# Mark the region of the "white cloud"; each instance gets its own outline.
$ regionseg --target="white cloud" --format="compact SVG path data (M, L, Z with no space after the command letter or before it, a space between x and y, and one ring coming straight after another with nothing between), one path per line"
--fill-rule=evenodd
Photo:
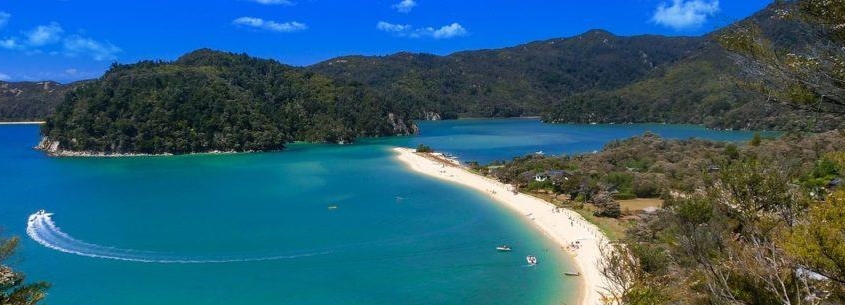
M0 81L7 81L11 79L11 76L7 74L3 73L0 73Z
M248 0L259 4L266 5L291 5L295 4L291 1L287 0Z
M9 21L12 15L6 12L0 11L0 28L3 28Z
M98 61L109 60L113 60L117 58L117 54L123 51L120 48L109 42L102 42L75 34L68 36L64 36L64 31L60 25L54 21L49 24L39 26L31 30L22 32L23 37L8 37L0 40L0 48L5 49L21 51L28 55L48 54L53 56L61 54L69 57L86 56ZM62 44L54 45L61 41Z
M673 0L671 6L667 3L663 3L658 6L651 20L657 24L667 26L679 30L699 27L705 23L708 17L712 16L720 10L718 0Z
M412 26L408 25L392 24L387 22L381 21L379 21L376 27L380 30L382 31L391 32L403 32L408 30L412 28Z
M111 60L116 59L118 53L123 52L120 48L108 42L101 42L88 38L77 35L72 35L64 40L64 54L71 57L83 55L84 56L89 56L93 59L98 61Z
M48 25L42 25L35 28L29 31L24 33L27 38L27 44L31 46L42 46L44 45L59 42L61 35L64 31L59 24L55 22L52 22Z
M417 4L415 0L402 0L397 4L393 5L393 8L402 13L407 13L411 11Z
M400 37L418 38L425 37L430 37L434 39L447 39L467 35L468 31L463 26L458 23L454 23L440 27L441 28L428 27L415 29L410 25L391 24L391 23L381 21L377 23L376 28L381 31L388 32Z
M461 36L465 36L467 33L466 29L461 26L460 24L456 23L452 23L452 24L444 26L432 32L432 36L436 39L449 38Z
M269 20L264 20L260 18L250 17L241 17L232 21L233 24L240 26L245 26L257 28L271 31L280 32L293 32L305 30L308 28L306 24L294 21L281 23Z
M8 38L4 39L0 39L0 48L9 49L17 49L21 46L20 45L14 38Z

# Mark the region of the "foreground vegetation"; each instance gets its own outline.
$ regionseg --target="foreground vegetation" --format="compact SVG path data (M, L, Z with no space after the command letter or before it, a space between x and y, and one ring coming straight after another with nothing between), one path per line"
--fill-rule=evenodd
M113 65L103 78L80 86L71 91L42 128L42 134L50 140L48 144L58 143L58 150L122 153L189 153L215 151L261 151L282 149L286 143L294 141L329 142L349 142L360 136L379 136L414 133L415 128L393 104L377 96L359 84L343 84L314 73L283 65L271 60L256 59L245 55L199 50L186 55L174 62L142 62L131 65Z
M32 305L37 303L43 299L46 295L46 291L50 285L44 282L30 283L25 283L25 278L24 274L16 271L4 264L13 257L17 248L19 241L18 237L8 238L4 238L0 237L0 304L7 305Z
M845 259L845 225L842 213L844 193L835 181L845 172L845 153L838 151L824 153L823 149L812 153L822 155L819 160L804 165L790 153L784 155L774 154L746 153L724 165L717 174L709 175L705 187L684 195L668 198L660 211L635 224L620 243L607 250L603 270L613 283L607 291L626 304L840 304L845 296L841 266ZM791 147L790 151L801 151L804 147Z

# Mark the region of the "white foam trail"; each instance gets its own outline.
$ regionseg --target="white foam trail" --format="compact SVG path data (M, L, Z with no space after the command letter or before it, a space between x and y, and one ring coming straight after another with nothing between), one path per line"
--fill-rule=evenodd
M110 247L87 243L76 239L61 231L52 219L51 214L43 211L30 215L26 231L28 236L40 244L48 248L62 252L86 257L145 263L182 264L228 263L239 262L249 262L292 259L327 254L333 251L327 251L304 253L262 256L256 257L231 257L201 258L182 256L159 252L133 250Z

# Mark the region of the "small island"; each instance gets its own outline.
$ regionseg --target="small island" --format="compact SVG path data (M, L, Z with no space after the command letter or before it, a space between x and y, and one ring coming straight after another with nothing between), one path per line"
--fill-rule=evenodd
M286 143L297 141L338 143L349 143L362 136L385 136L414 134L418 129L396 105L357 83L337 81L313 72L281 64L277 61L255 58L245 55L202 49L185 55L173 62L145 61L129 65L114 64L102 78L79 86L70 91L42 127L42 139L37 148L57 156L90 156L148 155L223 152L273 151L284 149Z

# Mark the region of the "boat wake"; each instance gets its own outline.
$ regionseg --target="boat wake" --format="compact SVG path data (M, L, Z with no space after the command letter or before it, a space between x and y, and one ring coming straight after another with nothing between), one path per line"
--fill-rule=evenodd
M176 264L195 264L218 263L249 262L278 260L293 259L328 254L332 252L331 250L302 253L287 253L276 255L270 255L250 257L194 257L169 253L116 248L88 243L76 239L61 231L52 219L52 214L42 210L29 216L26 232L29 237L45 247L62 252L86 257L136 262L149 263Z

